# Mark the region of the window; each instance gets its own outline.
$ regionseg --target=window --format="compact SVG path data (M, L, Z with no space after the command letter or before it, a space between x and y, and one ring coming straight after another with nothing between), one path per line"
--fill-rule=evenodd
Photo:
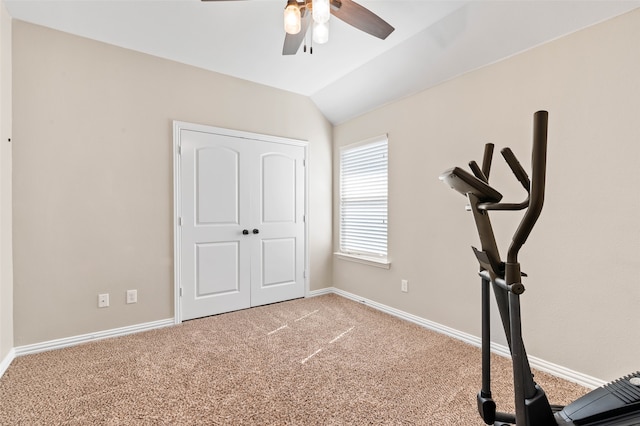
M340 254L379 258L384 259L386 265L387 247L387 210L388 150L387 135L379 137L356 144L343 147L340 152Z

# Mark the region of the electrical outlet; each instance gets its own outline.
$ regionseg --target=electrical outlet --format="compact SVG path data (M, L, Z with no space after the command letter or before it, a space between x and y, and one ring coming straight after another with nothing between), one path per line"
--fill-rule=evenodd
M401 291L404 292L408 292L408 280L403 280L405 279L401 280Z
M101 308L105 307L109 307L109 294L99 294L98 297L98 307Z
M137 290L133 289L134 290L127 290L126 295L126 303L128 304L137 303Z

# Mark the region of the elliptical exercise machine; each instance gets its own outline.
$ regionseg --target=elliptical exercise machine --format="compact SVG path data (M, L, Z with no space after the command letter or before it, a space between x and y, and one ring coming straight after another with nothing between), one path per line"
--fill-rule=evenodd
M486 424L498 426L516 424L520 426L538 426L557 425L594 426L598 425L621 426L640 425L640 372L633 373L594 390L565 407L550 405L543 389L534 381L522 338L520 304L520 297L525 290L520 278L526 275L521 272L517 254L526 241L542 210L545 188L548 113L544 110L534 113L532 160L532 176L531 181L509 147L500 152L517 178L529 195L522 203L501 203L502 194L488 184L494 144L486 144L481 168L474 160L469 163L473 175L456 166L444 172L439 178L467 198L481 241L481 250L472 247L479 264L482 290L482 386L477 398L479 413ZM491 394L490 381L490 293L492 287L511 354L515 397L515 414L498 412ZM488 213L496 210L507 211L526 210L509 246L506 262L501 260Z

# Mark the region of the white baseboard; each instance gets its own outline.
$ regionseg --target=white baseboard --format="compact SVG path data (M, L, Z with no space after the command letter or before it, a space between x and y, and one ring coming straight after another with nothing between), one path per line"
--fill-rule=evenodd
M329 288L325 288L317 290L308 291L305 297L313 297L328 294L332 294L336 293L336 289L332 287L327 287Z
M0 376L1 378L6 371L11 363L15 358L16 355L13 347L12 349L10 349L6 356L0 361Z
M574 383L575 383L590 389L594 389L607 383L607 381L603 380L581 373L575 371L556 364L551 363L534 356L529 356L530 365L532 367Z
M164 327L174 325L174 318L161 320L113 329L64 338L52 340L34 344L19 346L14 348L15 356L20 356L77 345L83 343L99 340L112 337L124 336L125 335Z
M323 289L310 291L306 297L312 297L332 293L365 304L383 312L414 323L434 331L462 341L477 347L481 347L481 338L443 325L426 319L388 306L359 296L334 287L331 287ZM605 381L577 372L556 364L551 363L533 356L529 356L529 360L531 367L585 387L590 389L594 389L605 384ZM510 352L507 346L492 343L491 348L492 352L504 357L510 358Z

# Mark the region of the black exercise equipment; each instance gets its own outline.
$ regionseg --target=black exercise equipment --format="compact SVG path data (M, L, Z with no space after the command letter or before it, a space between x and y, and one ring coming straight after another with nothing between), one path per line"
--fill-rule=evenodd
M535 383L523 343L521 326L520 297L525 290L520 278L526 275L521 272L517 254L527 239L541 212L544 201L546 165L548 112L539 111L534 114L532 160L532 176L531 180L509 148L502 149L501 153L518 180L527 191L528 197L521 203L501 203L502 195L489 185L489 178L493 148L492 143L485 146L482 169L473 161L469 164L472 174L458 167L451 168L441 175L440 179L468 199L467 209L471 211L480 237L481 250L472 247L479 264L482 290L482 386L477 398L479 412L485 423L491 425L545 426L556 425L594 426L598 425L621 426L640 425L640 372L633 373L592 391L565 407L553 406L549 403L543 389ZM498 412L491 395L490 380L490 295L492 287L511 354L516 410L515 414ZM509 246L506 262L501 260L488 213L495 210L526 210Z

